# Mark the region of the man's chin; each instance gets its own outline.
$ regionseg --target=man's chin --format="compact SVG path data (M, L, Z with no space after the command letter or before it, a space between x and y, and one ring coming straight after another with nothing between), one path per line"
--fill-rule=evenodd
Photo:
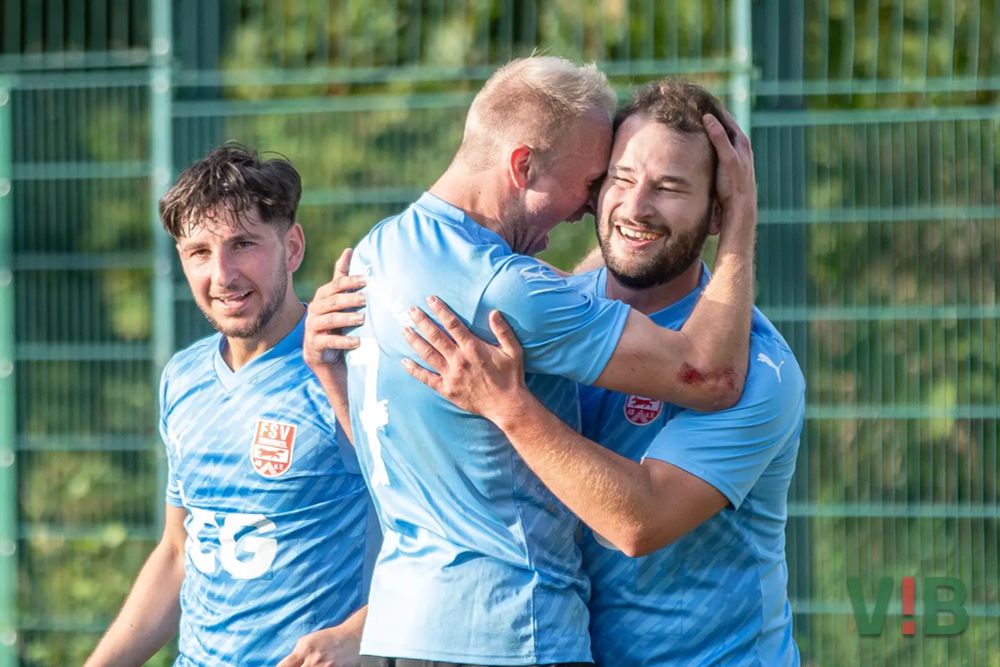
M246 317L219 317L208 313L204 313L211 326L218 332L228 339L252 339L257 337L260 333L263 327L259 319Z

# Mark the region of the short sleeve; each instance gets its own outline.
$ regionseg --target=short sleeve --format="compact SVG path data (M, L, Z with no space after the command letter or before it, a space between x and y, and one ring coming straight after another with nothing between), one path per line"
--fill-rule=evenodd
M168 393L168 383L170 364L163 371L160 384L159 407L160 414L159 423L159 433L165 450L167 462L167 481L165 495L166 504L176 507L183 507L183 501L180 490L179 480L177 474L177 454L174 443L170 437L167 418L169 410Z
M791 352L786 347L766 342L762 345L759 341L752 343L750 364L743 397L734 407L714 413L702 413L690 410L682 410L666 424L647 449L644 458L660 460L676 466L712 485L724 495L735 508L739 507L769 465L789 444L798 440L804 416L804 380Z
M487 316L491 310L498 309L512 326L524 350L526 372L562 376L583 384L592 384L603 371L622 334L630 308L623 303L600 298L571 283L548 267L529 257L516 255L503 263L484 291L475 318L476 329L489 331Z

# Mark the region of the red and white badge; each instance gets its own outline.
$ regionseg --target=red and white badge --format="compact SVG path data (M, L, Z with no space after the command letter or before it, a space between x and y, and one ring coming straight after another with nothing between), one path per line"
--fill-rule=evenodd
M643 426L647 425L656 419L662 411L662 401L631 395L627 399L624 406L624 413L629 422L638 426Z
M292 465L296 426L276 421L260 419L257 423L251 449L251 460L254 470L264 477L276 477L282 475Z

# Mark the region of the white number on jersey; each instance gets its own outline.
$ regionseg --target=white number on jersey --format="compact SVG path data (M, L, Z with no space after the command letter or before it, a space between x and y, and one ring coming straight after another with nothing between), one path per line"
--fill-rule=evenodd
M361 426L366 436L373 461L371 485L389 485L389 478L382 457L378 430L388 424L388 414L387 401L378 399L377 392L379 361L379 349L374 337L363 337L360 342L360 346L348 354L348 364L363 368L363 398L360 413Z

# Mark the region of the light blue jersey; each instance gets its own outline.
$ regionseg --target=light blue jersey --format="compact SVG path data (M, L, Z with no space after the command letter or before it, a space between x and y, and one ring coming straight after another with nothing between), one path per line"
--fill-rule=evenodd
M234 373L219 355L224 339L217 333L176 354L164 370L161 386L161 432L169 460L167 503L188 510L184 583L180 592L181 614L178 665L274 666L291 651L298 637L339 623L364 603L367 584L362 575L370 501L353 452L342 436L338 439L330 406L317 380L302 358L304 320L276 346Z
M464 412L409 376L399 361L414 354L399 332L410 324L406 309L433 294L442 298L479 335L492 340L486 317L493 308L504 313L524 347L528 386L547 407L576 429L580 425L577 382L592 383L601 373L621 335L629 309L624 305L581 293L537 260L513 253L505 241L439 198L427 194L401 214L378 224L355 249L351 274L368 274L366 321L355 333L363 343L348 355L349 393L355 442L382 524L384 540L376 565L362 647L363 654L467 663L509 665L591 660L587 608L588 587L574 535L579 523L526 466L500 431L486 419Z
M776 329L756 308L752 316L749 368L743 397L735 407L716 413L700 413L651 400L590 387L581 388L583 434L633 461L648 458L669 462L711 484L729 500L730 506L671 545L645 557L631 559L587 529L584 540L584 564L592 582L591 623L594 656L599 665L641 667L724 665L782 666L799 664L798 652L792 637L792 616L788 599L784 536L787 492L794 470L804 412L804 379L791 350ZM700 288L651 318L662 327L681 329L709 277L703 268ZM606 269L573 279L593 294L606 295Z

